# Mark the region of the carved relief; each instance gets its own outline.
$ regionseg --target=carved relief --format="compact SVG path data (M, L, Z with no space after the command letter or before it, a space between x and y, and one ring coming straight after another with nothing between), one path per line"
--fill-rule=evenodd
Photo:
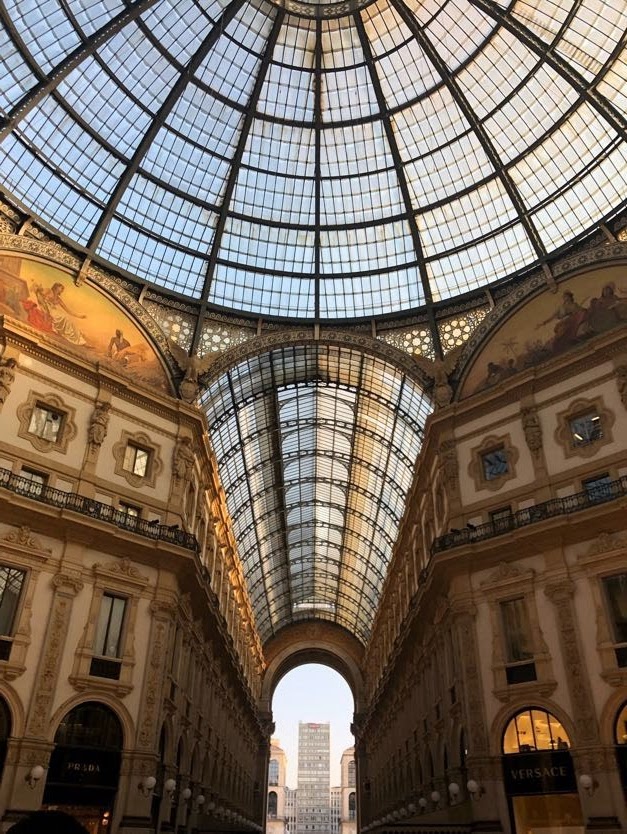
M173 452L172 465L174 477L178 480L189 481L192 475L195 461L195 456L191 446L192 439L189 437L181 437L177 443Z
M562 655L572 703L573 718L578 730L577 742L579 746L598 743L598 730L593 702L589 686L587 671L584 666L579 648L579 636L577 632L576 618L572 598L575 585L568 578L548 584L545 588L545 593L555 606Z
M538 460L542 457L543 441L543 437L541 423L535 407L526 407L521 410L521 417L524 434L527 445L534 459Z
M620 398L623 405L627 409L627 365L624 364L617 367L614 373Z
M458 495L459 485L459 471L457 453L457 446L455 440L451 439L443 441L438 449L438 457L440 462L442 474L446 488L454 495Z
M468 738L470 747L475 755L488 755L488 736L484 716L483 691L479 671L481 667L477 647L475 628L475 610L473 605L469 610L460 610L456 612L455 621L460 649L467 715Z
M17 529L12 529L4 535L3 541L11 544L15 544L30 550L37 550L46 553L51 553L50 549L43 546L42 542L35 536L31 532L30 528L24 525Z
M3 405L11 390L16 375L17 359L10 357L0 357L0 407Z
M99 448L106 437L110 415L111 404L109 402L101 401L96 403L91 419L88 431L88 441L93 450Z
M174 604L168 601L154 600L150 606L153 617L151 633L151 643L143 690L143 698L138 725L138 746L145 749L153 749L161 710L162 690L165 679L165 674L169 633L176 609Z

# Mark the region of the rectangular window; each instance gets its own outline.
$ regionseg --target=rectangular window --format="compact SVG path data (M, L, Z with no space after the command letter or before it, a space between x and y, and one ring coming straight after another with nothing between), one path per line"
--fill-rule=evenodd
M534 659L529 637L530 631L527 612L524 597L500 602L500 606L506 652L506 662L513 663L526 661Z
M150 451L132 443L127 444L124 455L123 468L127 471L139 476L143 477L147 474L150 457Z
M612 482L608 472L594 477L586 479L582 482L583 488L588 498L591 503L599 503L608 500L612 497L611 486Z
M141 513L141 508L130 504L119 501L119 510L127 516L131 518L139 518Z
M603 438L603 432L602 423L599 415L595 410L569 419L569 427L571 438L571 443L574 448L577 448L591 444Z
M109 594L104 594L102 599L94 646L94 654L103 657L119 658L121 654L121 641L126 603L126 599Z
M37 496L41 495L42 491L47 484L48 478L47 474L28 469L29 468L23 468L20 472L20 477L26 482L21 485L20 490L23 494Z
M15 617L19 601L25 578L25 571L20 570L6 566L0 566L0 636L11 636L13 632Z
M28 431L32 434L42 439L55 442L59 439L64 416L64 414L45 405L37 402L32 411Z
M617 643L627 643L627 573L604 578L603 582L609 609L614 641Z
M509 465L507 453L504 447L498 447L490 451L483 453L481 456L484 480L488 481L495 480L509 473Z

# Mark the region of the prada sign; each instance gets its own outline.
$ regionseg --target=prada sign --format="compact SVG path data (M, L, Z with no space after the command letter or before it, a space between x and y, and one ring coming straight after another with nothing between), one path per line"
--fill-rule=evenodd
M539 752L505 755L503 759L503 765L505 788L509 795L521 795L577 792L577 787L571 754L567 751L543 751Z

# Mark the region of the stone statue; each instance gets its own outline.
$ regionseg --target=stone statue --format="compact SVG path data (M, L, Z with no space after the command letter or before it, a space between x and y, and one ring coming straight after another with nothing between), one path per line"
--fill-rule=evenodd
M0 406L4 403L11 390L12 385L15 379L17 363L17 360L13 358L4 358L0 357Z
M528 447L534 457L538 457L542 449L543 443L542 427L535 407L524 407L521 412L523 430Z
M192 474L195 458L194 452L191 447L191 437L182 437L176 444L173 454L173 470L175 478L183 480L189 480Z
M437 408L442 408L450 404L454 393L449 381L449 376L455 368L461 352L461 345L452 350L442 359L430 360L423 356L414 354L414 359L423 372L433 380L433 400Z
M616 368L615 373L618 389L621 401L627 409L627 365L621 365Z
M92 447L99 447L105 439L107 432L111 406L110 402L97 402L93 413L88 431L88 438L89 442Z
M180 368L186 373L179 385L179 393L182 399L187 403L191 403L195 402L200 388L199 379L203 374L207 372L213 362L217 359L219 354L211 353L203 357L191 356L177 344L170 340L169 345L171 352Z

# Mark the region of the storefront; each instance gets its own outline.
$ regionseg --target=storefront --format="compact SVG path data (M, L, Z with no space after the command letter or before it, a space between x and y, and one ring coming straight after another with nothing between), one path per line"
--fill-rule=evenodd
M504 783L510 810L512 829L517 834L549 834L553 832L563 832L569 834L584 834L584 820L570 748L570 739L563 726L553 715L540 708L529 708L516 714L506 727L503 739L503 765Z
M82 822L91 834L105 834L111 822L119 778L123 737L120 721L110 708L97 702L88 702L78 706L69 712L62 721L55 736L55 747L51 755L43 801L43 808L57 808L70 813Z

